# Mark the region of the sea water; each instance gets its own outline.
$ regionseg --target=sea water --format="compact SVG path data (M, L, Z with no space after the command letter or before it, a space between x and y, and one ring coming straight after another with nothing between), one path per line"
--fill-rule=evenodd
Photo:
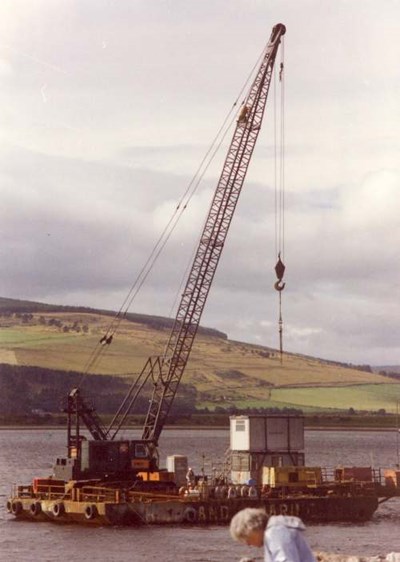
M48 522L40 523L17 521L6 511L5 503L13 483L28 484L35 477L44 477L50 474L55 457L66 454L66 431L57 429L24 430L20 429L0 430L0 562L48 562L64 560L78 562L233 562L249 555L261 561L262 551L233 542L226 526L188 527L151 526L138 528L98 527L88 528L77 525L61 525ZM370 521L364 523L308 524L306 533L312 549L339 553L371 556L400 550L400 497L384 502ZM305 440L306 464L310 466L353 466L394 467L398 460L398 435L393 431L306 431ZM175 454L187 455L194 472L217 470L229 445L229 431L224 429L201 429L191 430L165 429L162 435L159 448L161 465L165 466L166 455ZM139 432L127 432L120 437L138 438Z

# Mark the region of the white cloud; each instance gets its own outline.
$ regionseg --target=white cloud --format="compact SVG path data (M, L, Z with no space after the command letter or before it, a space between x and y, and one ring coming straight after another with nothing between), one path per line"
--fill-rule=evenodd
M399 211L399 206L395 204L400 192L400 170L379 170L369 172L359 185L355 185L351 191L347 190L343 190L342 196L343 200L342 202L344 213L344 218L349 229L354 230L358 230L363 227L370 232L377 227L383 229L388 235L393 234L400 234Z
M13 71L11 63L7 60L3 58L4 59L0 59L0 79L4 77L7 77L11 75Z
M4 107L0 132L0 191L3 275L0 295L119 309L125 293L148 256L250 72L275 23L285 22L286 156L286 288L284 292L285 344L294 351L361 363L399 363L400 350L394 338L399 314L399 179L399 46L396 28L400 10L398 2L365 0L361 11L357 0L323 3L311 0L290 3L243 0L204 2L81 0L3 0L0 6L0 104ZM274 160L273 101L271 92L265 121L202 321L236 338L276 346L277 295L273 289L276 252L274 236ZM188 258L199 235L224 158L223 151L206 173L204 185L195 194L135 307L147 313L167 314Z

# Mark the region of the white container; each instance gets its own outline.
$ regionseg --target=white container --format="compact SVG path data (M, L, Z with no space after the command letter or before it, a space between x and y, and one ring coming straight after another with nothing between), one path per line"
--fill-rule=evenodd
M179 455L172 455L167 457L166 462L167 460L167 471L174 473L175 477L175 482L178 487L186 485L186 475L188 471L188 461L187 456Z
M270 415L269 416L255 415L257 416L230 416L230 447L232 451L267 452L275 452L300 451L304 449L304 418L300 416Z

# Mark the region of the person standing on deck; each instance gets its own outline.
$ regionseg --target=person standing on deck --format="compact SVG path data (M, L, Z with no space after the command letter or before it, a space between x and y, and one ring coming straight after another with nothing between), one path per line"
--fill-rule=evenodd
M195 475L191 467L190 469L190 466L186 475L186 479L188 487L189 486L194 486L195 484Z

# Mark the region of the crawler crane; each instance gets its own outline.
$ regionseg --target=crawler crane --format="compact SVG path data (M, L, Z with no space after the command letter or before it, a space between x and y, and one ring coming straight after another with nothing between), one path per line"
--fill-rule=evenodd
M155 358L149 358L108 427L104 427L94 409L88 405L78 388L72 390L68 398L68 457L57 459L55 470L56 477L66 480L75 480L83 478L102 478L106 475L111 478L132 479L140 471L158 471L157 444L187 364L200 321L231 223L260 130L265 110L275 62L281 39L286 30L284 24L277 24L273 29L260 66L247 96L240 110L233 136L203 229L197 249L164 354ZM116 439L119 431L132 408L144 385L149 379L153 384L153 391L140 440L129 441ZM89 440L84 439L80 431L81 421L93 437Z

